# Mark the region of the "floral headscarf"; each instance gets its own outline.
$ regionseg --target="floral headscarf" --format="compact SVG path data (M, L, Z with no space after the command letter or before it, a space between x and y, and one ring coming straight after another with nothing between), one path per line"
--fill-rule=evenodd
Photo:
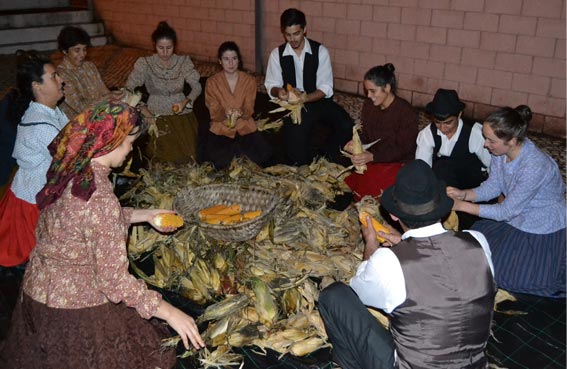
M47 173L47 183L37 195L36 200L38 207L42 209L54 202L62 195L69 182L73 180L71 192L76 197L88 201L96 189L93 172L90 163L91 159L110 153L121 144L135 126L139 116L137 111L128 104L113 100L111 101L104 101L84 111L67 124L51 143L48 147L52 157L51 165Z

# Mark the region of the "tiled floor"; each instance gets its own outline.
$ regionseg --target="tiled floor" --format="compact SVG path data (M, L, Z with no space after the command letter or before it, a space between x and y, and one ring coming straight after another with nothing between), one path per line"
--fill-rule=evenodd
M566 307L564 298L556 300L518 294L518 302L506 302L501 305L500 310L522 311L524 315L511 315L504 313L496 313L494 318L493 335L489 342L488 351L491 363L501 368L517 369L546 369L565 368ZM106 84L110 87L118 87L122 86L135 60L148 52L143 50L113 46L100 47L89 50L89 59L93 60L100 70ZM274 357L258 357L246 350L246 367L258 369L273 368L321 368L330 369L332 366L325 352L300 361L287 358L279 361ZM22 270L0 269L0 341L3 337L8 325L11 308L17 296ZM557 161L565 178L565 140L530 133L530 138ZM4 93L7 87L15 85L15 56L0 55L0 98ZM355 119L359 119L362 97L336 93L336 99ZM209 76L218 70L217 64L195 62L196 66L202 76ZM194 367L193 362L178 362L178 368L187 368ZM261 91L262 76L257 76ZM55 60L61 56L54 54Z

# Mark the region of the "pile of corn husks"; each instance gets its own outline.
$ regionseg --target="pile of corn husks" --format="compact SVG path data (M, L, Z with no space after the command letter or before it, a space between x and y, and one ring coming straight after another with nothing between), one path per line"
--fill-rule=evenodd
M136 207L172 209L176 194L184 189L215 183L234 183L264 187L277 194L280 200L268 222L255 238L244 242L224 242L206 237L197 224L187 220L184 227L171 234L161 234L146 225L133 226L128 245L132 268L147 282L161 288L177 292L196 303L208 306L197 322L208 327L202 333L208 347L198 353L200 361L205 368L236 365L242 362L242 357L234 352L232 348L253 345L261 352L268 348L283 354L302 356L329 345L322 320L316 306L320 290L335 281L349 282L362 258L363 243L357 214L363 210L381 221L377 201L368 197L342 212L329 209L326 205L338 194L349 191L340 175L344 171L344 167L320 159L307 166L295 167L279 165L263 169L248 160L234 160L228 170L216 171L209 165L188 165L181 167L159 165L142 172L142 176L121 199ZM152 256L155 269L153 275L147 275L136 266L137 258ZM458 223L453 212L443 225L448 229L456 229ZM368 309L385 327L389 320L376 310ZM495 303L515 298L500 289ZM174 337L163 344L175 346L179 343L179 337ZM187 351L184 355L194 355L194 351Z
M231 348L255 344L260 350L269 348L279 352L302 356L328 345L323 324L316 307L319 291L334 281L349 281L361 260L363 247L357 209L353 207L341 212L329 209L326 204L348 189L341 178L336 178L344 167L320 159L307 166L295 167L280 165L262 169L249 160L234 160L228 170L218 171L207 165L169 166L153 166L121 199L137 207L171 209L176 195L182 189L216 183L228 183L249 184L266 188L277 194L280 200L266 225L253 240L242 242L223 242L208 238L201 232L197 223L186 222L183 228L172 234L161 234L148 226L140 225L133 227L128 245L133 267L140 277L152 285L177 292L196 303L209 305L202 316L198 318L198 323L209 322L207 329L202 333L210 350L200 351L200 361L207 368L237 363L242 360ZM136 265L135 259L149 254L154 258L155 270L154 275L145 275ZM368 198L358 206L378 218L378 203ZM171 338L167 344L176 345L179 338Z

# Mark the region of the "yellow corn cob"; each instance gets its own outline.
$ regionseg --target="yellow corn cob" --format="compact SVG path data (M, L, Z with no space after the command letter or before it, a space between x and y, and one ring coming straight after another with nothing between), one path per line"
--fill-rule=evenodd
M378 222L375 218L368 213L362 210L359 214L359 219L362 224L366 227L368 226L366 221L366 217L369 216L371 217L373 227L376 232L376 237L378 241L382 243L386 241L385 239L379 236L378 237L378 232L381 231L388 234L390 233L389 229L385 227L382 223Z
M178 228L182 226L183 226L183 218L180 216L175 214L167 213L157 214L153 219L155 224L159 227L173 227Z

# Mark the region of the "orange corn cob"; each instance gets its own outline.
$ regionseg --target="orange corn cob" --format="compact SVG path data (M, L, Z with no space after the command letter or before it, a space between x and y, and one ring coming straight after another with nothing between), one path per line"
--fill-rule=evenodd
M367 227L367 223L366 218L368 215L371 218L373 227L376 232L376 236L377 240L381 243L385 242L386 240L378 235L378 232L381 231L388 234L390 233L390 230L372 216L366 212L362 211L359 214L359 218L360 222L365 226L363 227Z
M162 227L173 227L178 228L182 226L183 226L184 222L182 217L178 215L170 213L163 213L161 214L155 215L153 219L156 225L161 228Z
M262 211L261 210L258 210L254 211L246 212L242 214L243 220L250 220L255 218L261 215L262 213Z

